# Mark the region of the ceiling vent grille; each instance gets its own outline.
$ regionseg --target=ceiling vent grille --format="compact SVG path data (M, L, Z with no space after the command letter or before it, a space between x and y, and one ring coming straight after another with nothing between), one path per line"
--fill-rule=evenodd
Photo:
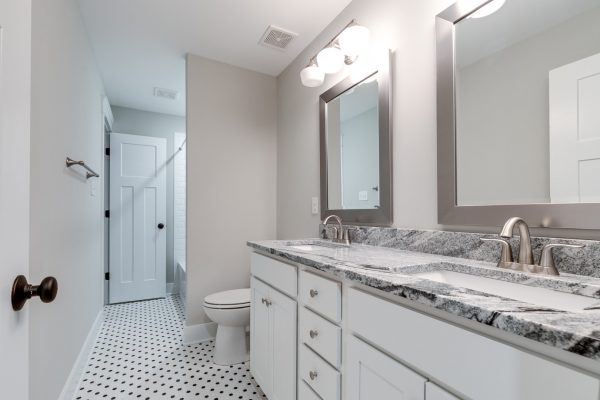
M178 98L179 92L175 90L156 87L154 89L154 96L156 97L163 98L171 100L175 100Z
M290 43L294 38L298 36L297 34L275 26L270 25L265 32L262 37L259 43L265 46L279 50L285 50Z

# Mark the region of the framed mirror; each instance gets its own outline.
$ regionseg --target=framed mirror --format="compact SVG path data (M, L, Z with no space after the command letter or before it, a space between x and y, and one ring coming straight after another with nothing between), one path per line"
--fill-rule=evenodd
M525 217L530 226L564 228L595 229L600 228L600 0L461 0L437 16L438 152L438 201L439 223L450 225L502 225L509 216Z
M377 61L377 67L354 73L322 94L320 98L320 135L321 213L322 219L331 214L339 215L345 223L372 225L392 225L392 151L390 69L390 57L389 51Z

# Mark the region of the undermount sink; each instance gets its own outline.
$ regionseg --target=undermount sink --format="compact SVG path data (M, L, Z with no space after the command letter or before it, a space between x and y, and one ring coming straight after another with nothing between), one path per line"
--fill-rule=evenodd
M545 288L535 287L488 278L475 275L443 270L411 274L412 276L473 290L537 305L538 306L573 312L582 311L588 308L600 306L600 299L560 292Z
M313 242L302 243L294 244L290 244L286 246L289 248L302 251L316 251L326 249L341 249L348 248L348 245L334 243L332 242L317 241Z

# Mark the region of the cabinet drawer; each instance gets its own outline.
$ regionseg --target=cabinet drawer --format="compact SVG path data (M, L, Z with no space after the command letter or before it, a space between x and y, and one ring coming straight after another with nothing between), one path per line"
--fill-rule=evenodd
M327 318L337 323L341 321L341 283L321 277L317 275L304 271L300 271L299 278L299 297L306 306Z
M336 400L340 399L340 373L332 367L306 346L302 344L299 347L299 378L301 378L324 400Z
M298 400L321 400L321 398L303 381L299 381L298 383L299 387L298 394Z
M355 289L348 289L347 319L349 328L364 338L420 371L435 378L457 392L474 399L498 400L561 399L598 399L600 385L598 380L567 367L478 334L409 309L389 301Z
M341 328L301 306L299 316L299 335L300 341L304 343L310 347L327 361L339 369L341 362Z
M281 291L295 298L297 295L297 268L294 266L254 252L251 255L251 271L252 275L271 285Z

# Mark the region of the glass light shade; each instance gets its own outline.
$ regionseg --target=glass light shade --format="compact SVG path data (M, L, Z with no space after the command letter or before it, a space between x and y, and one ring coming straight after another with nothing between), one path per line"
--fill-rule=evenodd
M324 81L324 72L317 65L313 64L304 68L300 73L301 81L304 86L309 87L316 87L321 85Z
M350 56L357 56L368 48L370 37L370 32L368 28L360 25L354 25L347 28L339 35L338 40L339 45L343 53Z
M324 73L331 74L339 72L343 68L344 64L344 55L342 51L338 48L332 47L327 47L319 52L316 58L318 66Z
M469 18L482 18L490 15L498 11L505 4L505 0L494 0L470 15Z

